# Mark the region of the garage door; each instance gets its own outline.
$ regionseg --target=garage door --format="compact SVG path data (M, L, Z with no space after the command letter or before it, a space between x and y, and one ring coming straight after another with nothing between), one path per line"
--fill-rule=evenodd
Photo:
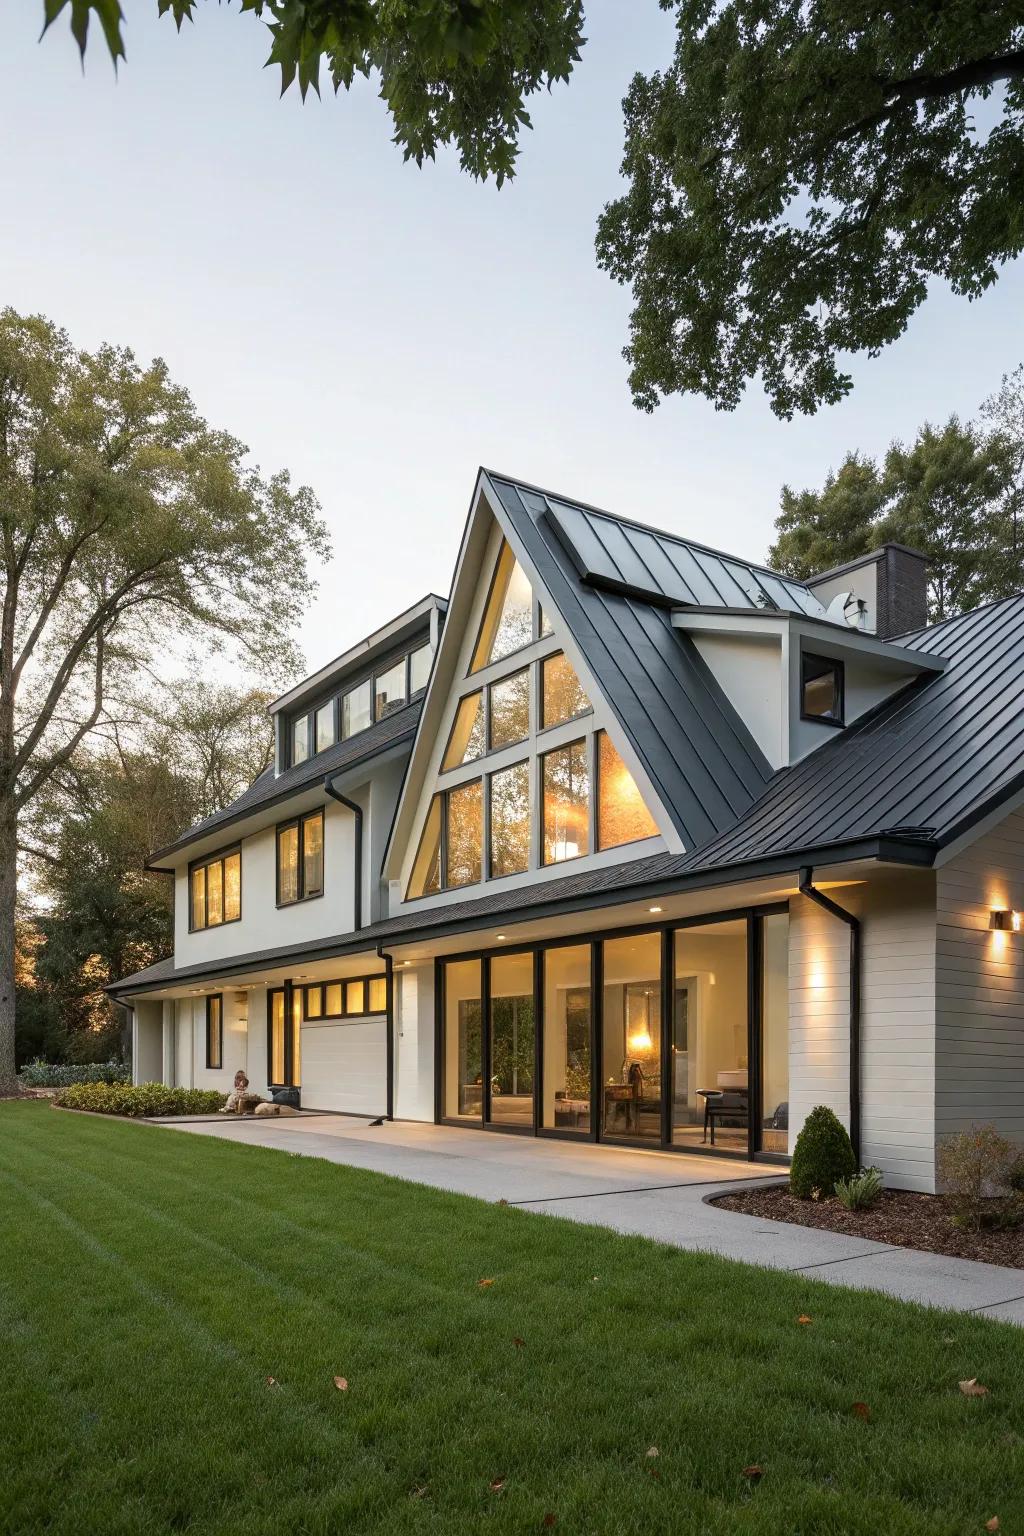
M378 1017L359 1022L303 1024L301 1041L301 1101L304 1108L373 1115L384 1114L386 1107L386 1020Z

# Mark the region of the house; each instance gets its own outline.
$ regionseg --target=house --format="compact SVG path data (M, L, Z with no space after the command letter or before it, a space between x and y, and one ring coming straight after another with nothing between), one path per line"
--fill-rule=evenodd
M1018 1138L1024 1131L1024 945L1015 908L1024 907L1024 596L928 627L923 557L896 544L803 583L674 535L481 470L448 598L427 597L275 701L276 761L240 798L151 858L175 882L175 954L110 989L133 1013L135 1077L226 1089L240 1066L260 1093L294 1085L305 1108L783 1162L809 1109L825 1102L848 1124L860 1157L902 1188L933 1190L937 1139L981 1119Z

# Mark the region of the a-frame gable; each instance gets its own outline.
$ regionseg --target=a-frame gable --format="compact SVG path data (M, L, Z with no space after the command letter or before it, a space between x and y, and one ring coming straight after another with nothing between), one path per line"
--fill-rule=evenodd
M484 878L518 883L550 878L585 859L604 864L663 848L684 848L641 763L566 622L482 472L478 481L459 556L446 619L385 862L385 877L397 883L397 900L465 889ZM484 832L478 850L466 833L483 813ZM608 796L600 797L598 777L616 790L613 815ZM548 808L546 836L541 802Z

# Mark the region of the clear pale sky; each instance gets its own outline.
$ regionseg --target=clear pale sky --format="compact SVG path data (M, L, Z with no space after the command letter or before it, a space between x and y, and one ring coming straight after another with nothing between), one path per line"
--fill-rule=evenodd
M206 4L179 38L152 0L126 0L128 60L116 80L96 29L84 76L64 16L39 44L42 0L17 0L0 14L0 109L4 222L0 251L0 303L50 315L87 348L107 339L165 359L210 420L240 436L266 471L285 466L316 490L333 533L335 556L300 633L311 670L431 589L445 594L477 467L480 463L746 555L764 557L782 484L817 485L850 447L873 453L954 411L968 415L1024 355L1021 326L1024 279L1019 261L974 305L937 288L902 339L878 360L857 362L853 396L811 418L779 423L754 385L738 412L720 415L703 399L671 400L650 417L632 408L622 356L629 300L594 264L594 218L619 185L621 101L632 73L669 62L673 25L654 0L589 0L588 44L571 84L535 100L516 181L499 192L461 176L452 153L422 170L402 161L371 83L301 105L296 89L279 101L277 71L262 70L268 47L263 25L227 5Z

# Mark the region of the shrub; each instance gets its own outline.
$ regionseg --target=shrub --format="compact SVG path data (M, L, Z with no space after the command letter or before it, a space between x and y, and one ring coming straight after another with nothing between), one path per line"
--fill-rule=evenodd
M832 1110L825 1106L817 1106L810 1112L797 1138L790 1171L790 1191L800 1198L810 1198L817 1191L823 1196L832 1195L838 1180L852 1177L858 1171L850 1137Z
M948 1138L938 1147L937 1164L940 1178L952 1209L954 1223L977 1231L989 1216L996 1214L994 1207L985 1208L993 1197L1004 1195L1010 1187L1018 1154L1013 1144L999 1134L991 1124L981 1124Z
M56 1094L55 1103L65 1108L132 1117L192 1115L217 1111L224 1105L227 1096L217 1091L171 1087L158 1083L148 1083L136 1086L124 1083L82 1083L67 1087Z
M874 1166L860 1171L847 1179L837 1179L835 1186L835 1193L841 1204L850 1211L871 1209L881 1197L883 1183L882 1172Z
M1018 1153L1011 1164L1008 1175L1008 1183L1011 1189L1018 1193L1024 1193L1024 1154Z
M26 1088L62 1088L84 1083L129 1083L131 1075L130 1067L118 1061L82 1064L68 1063L49 1063L41 1059L36 1059L24 1066L18 1075L19 1083Z

